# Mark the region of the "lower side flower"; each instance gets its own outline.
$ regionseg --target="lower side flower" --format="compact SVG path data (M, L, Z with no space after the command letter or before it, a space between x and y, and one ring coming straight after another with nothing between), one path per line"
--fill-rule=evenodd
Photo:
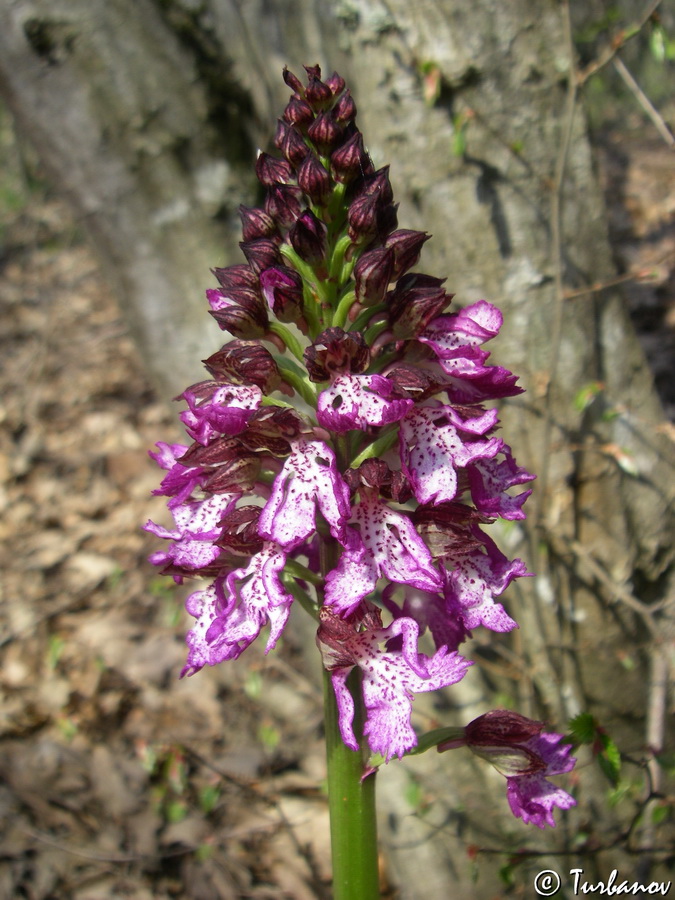
M472 752L491 763L507 780L507 799L514 815L543 829L547 824L554 828L553 811L556 807L565 810L577 805L575 799L565 791L548 781L546 777L567 773L574 767L576 759L570 756L571 745L562 743L562 735L552 732L543 733L544 723L531 720L515 712L504 710L493 710L470 722L459 736L438 744L438 752L466 745Z
M338 708L340 729L344 743L354 751L360 748L353 730L354 702L347 680L353 668L358 667L362 677L362 691L366 714L364 733L371 751L382 756L387 761L394 756L401 757L418 742L410 722L413 694L446 687L461 680L471 662L443 647L430 657L417 652L419 626L413 619L405 617L397 619L383 629L379 611L373 606L364 604L357 613L347 618L336 617L327 607L322 607L317 642L322 653L325 667L330 671Z

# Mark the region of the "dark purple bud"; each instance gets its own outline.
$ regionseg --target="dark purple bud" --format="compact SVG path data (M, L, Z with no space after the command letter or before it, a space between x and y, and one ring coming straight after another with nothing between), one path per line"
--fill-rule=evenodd
M314 382L321 382L329 380L331 376L349 372L358 374L364 371L368 367L370 359L370 351L362 335L357 332L344 332L340 327L332 327L322 332L304 352L304 357L310 380Z
M343 126L337 122L331 112L321 112L316 117L314 121L310 126L307 133L308 137L319 151L323 153L329 153L337 147L343 130Z
M420 535L427 545L433 558L456 557L480 549L481 545L471 527L492 521L470 506L454 501L450 501L435 505L431 504L418 506L413 515L413 521Z
M297 184L308 196L314 204L323 204L331 193L331 180L328 172L313 153L308 153L299 166L297 172Z
M445 309L453 296L446 293L442 287L444 280L417 273L412 273L402 277L398 282L396 287L389 295L390 304L389 317L394 336L400 339L414 338L425 328L428 323Z
M283 68L283 79L287 86L297 93L302 94L304 90L302 83L299 78L295 75L286 67Z
M399 393L418 402L426 399L432 396L442 388L442 383L434 379L432 373L419 366L401 363L386 371L387 378L394 383Z
M348 233L353 242L357 243L372 237L377 233L378 225L378 213L379 201L377 195L360 195L350 204L347 215L349 227Z
M276 183L288 183L292 176L292 170L290 165L286 160L278 159L264 152L260 152L256 162L256 174L259 180L265 187L269 187Z
M385 166L372 174L366 175L358 186L358 190L359 194L370 195L377 195L382 205L388 204L393 201L393 190L389 178L389 166Z
M333 101L333 94L329 86L314 76L310 76L308 80L308 84L305 90L305 98L314 110L319 111L325 110Z
M257 529L260 514L262 510L260 506L246 505L237 507L227 512L219 524L223 530L221 536L216 542L217 546L224 548L237 555L249 556L261 551L264 541L259 537Z
M394 254L392 250L384 248L378 248L363 253L356 264L354 272L356 300L364 306L369 306L379 303L383 300L392 279L394 260Z
M296 322L303 314L303 284L300 275L292 268L281 266L275 266L260 272L260 284L263 295L269 307L280 322Z
M288 227L297 219L301 211L302 193L299 187L291 185L273 185L268 189L265 201L265 210L275 221L279 226Z
M308 126L314 121L314 113L309 103L299 97L292 97L285 108L283 115L283 119L291 125L299 128L303 131L306 131Z
M402 229L391 233L385 241L385 247L393 249L394 258L394 267L391 280L397 280L418 262L423 244L429 239L430 235L420 231Z
M311 265L315 265L325 260L327 244L327 226L309 210L305 210L289 230L288 237L293 248L300 257Z
M211 308L210 312L222 330L229 331L234 337L248 340L262 337L268 331L269 325L267 310L259 293L248 288L231 288L226 290L207 290L206 294Z
M333 113L337 122L345 123L353 121L357 113L356 105L348 89L338 100L333 109Z
M336 180L342 183L348 183L372 170L372 164L363 144L363 137L360 131L356 131L352 136L333 152L331 156L331 166L333 174Z
M249 450L263 452L278 457L286 457L291 451L290 441L297 437L303 431L308 431L308 426L294 410L271 407L260 407L250 419L246 430L239 437Z
M324 81L334 96L338 96L345 88L345 81L337 72L333 72L331 76Z
M204 490L212 493L247 492L252 489L259 477L261 466L261 460L255 453L245 450L240 446L236 456L217 468L209 478L205 481L203 486Z
M257 273L280 262L281 258L279 252L277 243L269 238L261 238L255 241L239 243L242 251L252 269Z
M507 746L523 743L540 734L546 723L529 719L516 712L505 710L492 710L469 723L464 730L466 741L469 746Z
M214 268L212 271L221 286L226 289L235 288L250 288L255 290L258 285L258 276L248 265L242 264L238 264L223 268Z
M255 341L233 340L203 362L213 377L233 384L254 385L260 388L266 395L280 387L282 379L276 363L270 352L259 343Z
M245 242L252 241L260 238L271 237L278 233L275 221L268 213L259 208L249 208L243 205L239 205L239 213L242 223L242 234Z
M309 80L314 79L321 80L321 67L317 64L313 66L303 66L308 77Z
M280 150L291 165L292 166L297 166L307 154L309 150L302 136L297 129L282 120L279 119L274 142L276 147Z

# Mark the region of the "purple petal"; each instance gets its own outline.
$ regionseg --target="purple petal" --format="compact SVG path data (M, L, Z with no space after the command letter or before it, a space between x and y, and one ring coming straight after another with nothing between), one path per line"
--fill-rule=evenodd
M573 797L565 791L548 781L540 774L507 778L507 797L511 810L516 817L522 818L525 823L531 823L542 829L547 824L552 827L556 826L552 811L557 807L564 810L572 807L577 804Z
M152 554L149 558L150 562L156 565L165 565L173 563L181 567L197 570L208 565L219 557L221 550L213 543L220 535L218 524L229 509L236 503L237 495L224 493L211 496L201 501L185 502L171 509L177 526L171 531L151 521L144 524L144 530L162 538L169 539L173 542L167 550Z
M339 724L342 739L346 746L355 751L359 751L359 744L353 731L354 703L353 697L349 688L346 683L352 668L335 669L331 674L332 685L335 693L338 710Z
M499 309L483 299L454 314L442 315L432 320L416 339L431 346L438 358L447 359L454 357L466 347L475 347L493 338L498 334L503 322L503 317Z
M385 577L392 581L431 591L440 589L441 581L428 549L417 533L410 519L402 513L392 510L387 504L379 502L376 493L362 490L363 500L353 508L352 522L359 530L359 538L343 553L337 568L328 573L326 584L326 602L341 613L351 612L362 599L374 590L379 576Z
M494 597L500 595L508 586L514 578L530 575L521 559L510 561L499 550L493 541L476 527L472 530L475 536L481 540L486 551L474 550L453 560L454 568L448 572L445 588L446 597L456 602L461 609L465 627L470 630L481 625L495 631L505 632L517 627L517 623L507 614L502 605L494 601Z
M293 444L292 452L274 483L271 495L261 514L258 526L258 534L289 550L295 548L309 537L315 530L315 508L317 504L330 527L331 533L338 540L345 542L345 524L350 515L349 490L338 471L334 451L321 441L299 440Z
M317 407L317 420L322 427L337 433L342 433L355 429L362 429L368 426L381 426L400 420L413 405L413 400L393 397L394 387L391 381L380 375L360 375L344 374L337 377L330 386L319 395Z
M466 434L483 434L495 425L497 414L495 410L489 410L478 417L463 419L453 407L436 403L428 406L417 406L407 414L401 423L399 438L402 469L412 485L415 496L420 503L438 503L453 500L457 493L457 468L466 466L476 460L494 457L502 447L503 441L497 437L484 440L463 440L460 431Z
M220 386L214 381L210 390L205 397L203 392L189 389L181 395L188 404L188 409L179 414L187 431L194 440L204 445L208 444L213 437L224 434L233 435L242 432L254 411L259 407L263 392L255 385L239 385L225 384Z
M167 474L162 481L159 489L155 489L152 493L155 495L171 497L167 504L170 510L183 503L202 482L203 470L198 467L187 467L175 461L187 451L188 447L181 444L168 444L164 442L157 442L158 452L149 451L149 455L164 469L167 470Z
M522 510L522 505L533 491L527 490L515 496L505 493L511 487L534 480L535 476L516 464L508 445L504 445L499 453L505 457L501 462L497 458L477 460L467 468L472 498L478 510L486 515L513 520L525 519L525 514Z
M266 652L274 647L286 623L293 597L285 591L279 579L279 574L286 562L286 554L273 544L268 544L250 560L248 567L235 570L228 575L223 589L222 579L217 580L211 588L191 596L186 604L187 610L199 620L186 638L190 651L186 668L196 670L206 664L214 665L225 660L237 658L256 638L268 620L271 625Z

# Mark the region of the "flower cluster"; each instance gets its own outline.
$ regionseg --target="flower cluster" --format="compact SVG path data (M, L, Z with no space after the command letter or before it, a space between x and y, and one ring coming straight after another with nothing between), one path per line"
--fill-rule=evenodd
M571 745L562 742L562 735L551 732L543 733L544 723L531 720L515 712L506 710L493 710L474 720L462 730L462 734L440 743L437 748L439 752L467 745L472 752L491 763L507 780L507 799L514 815L541 828L547 825L554 826L553 808L569 809L576 804L574 798L562 789L547 781L546 776L568 773L577 761L570 756Z
M318 643L335 689L344 743L355 749L353 698L345 680L358 667L366 711L365 733L371 750L387 759L404 754L418 742L410 723L412 695L457 683L471 664L457 653L459 645L479 626L503 633L517 626L497 599L514 578L528 574L522 561L506 558L482 528L498 519L519 520L529 491L511 492L534 477L516 464L509 447L497 433L498 415L484 403L520 393L513 374L488 362L484 344L500 332L501 313L485 300L448 314L450 300L442 279L413 271L428 234L399 228L387 167L375 170L355 121L356 105L337 73L323 81L318 67L307 67L307 85L286 70L283 77L293 93L279 121L274 143L280 154L259 153L255 170L266 195L262 207L241 208L244 263L213 270L220 286L207 292L212 316L232 338L204 363L212 378L190 387L182 396L188 407L180 414L191 444L161 445L154 457L166 473L158 493L166 496L176 524L172 531L150 522L145 528L170 544L150 559L177 580L196 575L208 582L188 598L187 609L197 621L188 636L189 654L184 674L240 656L269 622L268 650L277 643L295 599L319 619ZM437 649L430 655L418 651L418 637L427 629Z

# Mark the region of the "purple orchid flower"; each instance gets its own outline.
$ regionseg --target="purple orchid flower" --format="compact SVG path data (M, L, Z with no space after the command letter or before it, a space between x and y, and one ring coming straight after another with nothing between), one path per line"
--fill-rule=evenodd
M463 731L463 735L438 744L438 752L466 745L477 755L491 763L507 780L507 798L513 815L541 828L556 825L552 814L555 808L566 810L577 804L574 798L565 791L548 781L548 777L566 773L572 770L576 761L570 754L572 745L562 743L562 735L543 731L545 723L531 720L515 712L504 710L492 710L469 723Z

